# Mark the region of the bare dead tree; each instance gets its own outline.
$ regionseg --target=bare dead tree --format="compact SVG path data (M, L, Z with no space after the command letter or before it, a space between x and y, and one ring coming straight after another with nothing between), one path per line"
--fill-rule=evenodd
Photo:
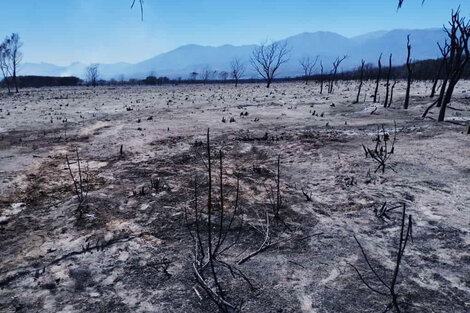
M412 77L411 54L410 35L408 35L407 38L407 60L406 64L408 76L407 77L407 85L404 104L404 109L408 109L409 105L410 92Z
M407 244L409 239L412 239L412 228L413 224L412 219L412 215L406 215L406 204L403 204L399 243L393 274L390 282L386 282L386 277L381 277L371 263L363 247L355 235L353 236L359 247L366 263L368 267L375 279L374 284L369 283L362 275L356 266L350 263L348 263L355 271L364 285L373 292L386 297L390 297L390 302L387 306L385 312L386 312L393 308L395 309L397 313L402 313L398 302L399 295L397 293L396 289L398 282L398 277L400 272L400 268ZM380 288L374 287L376 285L382 286Z
M450 73L451 69L451 64L452 63L448 62L449 56L451 50L451 46L449 45L447 39L442 47L438 42L437 44L442 55L443 59L442 63L444 64L445 74L445 75L442 81L439 93L438 99L436 100L427 107L422 116L423 118L426 117L430 110L435 106L440 107L442 104L445 95L446 87L448 83L449 79L449 77L448 73Z
M269 88L280 66L288 61L289 50L287 46L287 42L279 43L281 42L275 42L269 43L263 42L257 47L253 50L250 58L250 62L253 68L266 82L268 88Z
M360 81L358 89L357 98L356 96L356 101L353 103L358 103L363 83L364 73L365 60L362 59L361 62L361 68L360 73L361 71L360 77Z
M239 80L243 77L245 72L245 68L244 64L240 61L240 59L235 57L231 62L231 75L235 82L235 87L239 86L238 85Z
M448 73L450 73L452 64L449 60L451 50L451 46L446 39L443 46L441 46L438 42L438 46L443 57L443 62L445 62L445 76L442 82L441 87L438 99L427 109L429 109L436 104L439 108L442 104L443 100L445 96L446 88L449 81L449 77ZM424 118L425 114L423 114Z
M302 68L304 76L305 84L307 85L309 81L311 76L313 75L315 67L319 57L317 55L315 59L311 59L310 57L305 57L299 60L299 62Z
M19 92L18 87L17 72L20 61L21 62L22 58L22 54L19 50L22 46L22 42L18 41L20 40L19 35L18 33L13 33L10 38L10 50L11 62L13 69L12 73L13 75L13 79L15 87L17 93Z
M381 63L382 53L381 53L378 60L378 72L376 81L376 85L374 94L374 98L373 102L376 103L377 101L377 97L380 81L380 79L382 67Z
M4 41L0 46L0 69L4 78L4 81L7 87L9 95L11 92L11 86L10 79L12 75L11 72L10 60L11 60L9 47Z
M444 27L444 30L447 34L449 38L449 45L450 52L447 60L448 64L446 74L448 81L447 89L443 98L439 114L438 121L444 121L447 105L450 103L455 87L461 78L467 64L470 59L470 52L468 44L470 36L470 21L466 21L465 17L460 17L460 8L454 12L453 10L451 20L449 23L450 28Z
M88 84L90 84L94 87L96 87L98 78L99 76L98 67L100 66L97 64L92 64L86 68L86 76Z
M322 61L320 63L321 72L320 75L320 94L324 93L323 92L324 75L324 69Z
M219 190L219 219L215 218L214 201L213 197L212 164L209 130L207 132L207 161L206 165L207 173L207 200L206 213L199 208L198 189L197 179L194 180L194 206L193 231L190 224L188 214L185 209L185 220L190 234L195 243L194 252L194 260L192 266L194 273L198 283L206 292L208 296L218 307L221 312L231 313L240 311L240 308L230 302L221 277L221 268L228 270L234 276L238 276L242 278L253 288L253 286L246 276L237 268L233 265L226 262L222 259L223 254L231 248L238 242L241 232L243 221L238 222L239 231L234 234L235 221L240 213L239 202L239 193L240 189L239 180L239 175L237 175L236 192L234 206L231 215L228 212L225 201L223 171L223 153L219 149L219 179L220 183ZM226 242L229 237L233 241L229 243ZM203 215L207 216L205 224ZM204 230L206 233L204 237Z
M438 121L444 121L447 105L450 103L455 87L460 79L470 58L470 53L468 43L470 36L470 22L468 22L463 18L460 17L460 8L456 12L452 11L451 21L449 23L449 27L444 26L444 30L448 37L443 46L438 43L439 48L443 57L443 65L445 72L441 85L438 99L431 104L425 111L422 116L425 117L432 107L436 106L440 108L438 119Z
M390 85L390 81L392 69L392 54L390 54L389 59L389 65L387 74L387 78L385 86L386 86L386 94L384 103L384 107L387 108L389 97Z
M202 71L200 75L201 79L205 85L210 79L212 75L212 71L207 65Z
M333 93L333 89L336 78L337 72L340 65L347 57L345 54L342 58L338 57L336 59L333 63L333 65L332 74L330 78L328 92L329 94Z
M0 59L2 70L2 74L10 75L13 81L15 88L17 94L19 91L17 76L18 68L23 56L20 50L22 46L22 42L20 42L20 38L18 33L12 33L11 36L7 36L3 42L2 45ZM8 78L7 80L7 87L8 85Z

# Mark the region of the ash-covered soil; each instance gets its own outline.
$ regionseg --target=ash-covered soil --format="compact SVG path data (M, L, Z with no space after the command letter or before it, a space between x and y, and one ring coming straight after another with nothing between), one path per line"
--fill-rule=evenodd
M436 122L437 108L424 119L420 117L430 102L430 83L414 82L409 110L402 110L405 83L397 84L391 108L382 108L385 91L381 88L381 101L374 104L370 96L375 88L372 82L365 85L361 102L354 104L358 82L343 82L336 87L333 94L319 94L318 84L285 83L273 85L269 90L259 84L229 85L205 85L146 87L53 88L24 90L18 95L0 95L0 312L216 312L217 308L198 283L192 270L194 243L189 228L194 236L194 178L199 185L199 205L203 212L208 201L206 132L209 127L212 147L214 220L219 218L219 148L223 151L224 197L227 217L234 212L236 193L236 174L240 176L239 209L226 244L235 243L219 259L237 267L250 282L222 267L217 268L225 298L240 306L242 312L383 312L391 299L373 292L363 283L351 265L355 266L372 287L385 292L369 268L353 235L359 240L376 272L388 284L392 279L400 236L401 208L395 209L383 220L374 213L386 202L389 207L405 204L414 224L412 237L407 244L396 286L401 312L470 312L470 136L466 133L470 120L470 82L459 83L444 123ZM392 139L396 135L394 150L384 171L375 172L377 165L370 157L366 158L362 145L374 148L378 128L382 126ZM76 148L79 153L89 191L86 201L80 209L66 161L67 154L72 163L72 171L77 178ZM270 234L273 245L239 266L238 261L259 248L266 236L263 232L266 212L270 218ZM274 215L278 155L280 159L280 190L282 201L278 219ZM160 181L158 190L152 188L151 181Z

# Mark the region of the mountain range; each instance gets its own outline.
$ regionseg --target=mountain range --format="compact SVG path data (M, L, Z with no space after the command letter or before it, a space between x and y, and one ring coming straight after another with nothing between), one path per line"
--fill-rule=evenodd
M278 77L296 76L301 75L300 59L307 56L314 58L318 56L324 66L326 72L330 70L332 62L339 56L347 55L347 59L341 64L341 70L348 70L357 67L363 58L366 62L376 65L379 54L383 53L382 64L387 65L389 53L393 53L393 65L400 65L406 62L407 53L406 44L408 34L412 48L411 53L413 60L433 59L439 57L439 52L436 42L444 42L445 34L440 28L418 30L402 29L387 31L380 31L349 38L330 32L323 32L303 33L283 39L279 42L286 42L290 51L289 61L279 69ZM229 44L217 47L190 44L179 47L173 50L135 64L125 63L99 64L100 78L106 79L133 78L144 78L151 73L157 76L167 76L171 78L187 78L191 72L199 72L205 68L219 71L230 71L230 61L237 56L246 66L246 72L245 77L256 77L249 64L249 57L256 45L233 46ZM25 63L21 65L20 75L65 76L75 76L84 78L87 64L76 62L68 66L59 66L47 63ZM316 68L319 72L319 63Z

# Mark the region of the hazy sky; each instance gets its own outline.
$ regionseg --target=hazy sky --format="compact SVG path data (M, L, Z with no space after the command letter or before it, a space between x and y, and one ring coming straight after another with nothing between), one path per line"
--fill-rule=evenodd
M397 11L397 0L174 0L145 0L144 22L140 20L139 8L130 9L131 0L19 0L3 1L0 11L0 37L12 32L19 32L23 43L24 62L47 62L65 66L76 61L88 63L138 62L185 44L220 45L228 43L236 45L257 43L266 38L277 40L302 32L332 31L349 37L372 31L402 28L420 28L441 27L449 18L451 9L456 8L461 3L462 14L470 16L470 4L468 0L428 0L421 6L421 0L406 0L403 8Z

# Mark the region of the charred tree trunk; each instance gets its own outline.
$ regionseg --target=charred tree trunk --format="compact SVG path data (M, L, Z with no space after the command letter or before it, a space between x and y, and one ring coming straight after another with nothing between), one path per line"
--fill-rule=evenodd
M451 47L448 43L447 40L442 48L438 42L438 46L440 50L443 57L443 62L445 71L445 75L442 82L440 89L438 100L436 101L436 105L437 107L441 107L445 94L445 93L452 69L452 61L448 58L453 58L453 53L451 56Z
M448 78L445 78L443 82L442 83L441 88L439 93L439 97L437 101L437 107L441 107L443 102L444 96L445 98L445 93L448 82Z
M390 99L387 107L389 108L392 104L393 100L393 95L394 89L396 85L397 81L395 81L392 86L391 89L390 95Z
M408 73L407 84L405 99L404 105L404 109L408 109L409 105L410 92L412 76L411 57L411 50L410 39L410 35L408 35L407 38L407 52L408 50L407 57L407 61L406 65Z
M17 67L15 62L13 62L13 80L16 92L17 93L19 93L18 83L17 74Z
M334 84L336 79L337 71L340 64L345 60L347 56L343 56L342 58L338 57L336 59L333 63L333 72L331 77L329 81L328 92L329 94L333 93Z
M323 76L324 72L324 68L322 62L320 64L321 68L320 83L320 94L324 93L323 92L324 77Z
M374 98L373 102L376 103L377 101L377 96L379 87L381 72L381 63L382 53L381 53L378 60L378 72L376 81L376 85L374 94Z
M365 64L365 60L362 60L361 63L361 68L360 83L358 89L357 98L356 96L356 101L353 103L358 103L363 83L364 69Z
M390 54L389 61L389 66L387 75L386 88L386 92L384 104L384 108L387 108L389 96L390 86L390 82L392 67L392 54Z
M438 121L444 121L445 117L445 114L447 106L450 102L452 95L454 89L457 82L455 82L451 80L448 84L447 92L443 93L443 99L441 99L442 103L440 107L439 115L438 117Z
M438 71L434 80L432 88L430 97L433 98L435 95L437 89L437 85L439 80L441 76L442 70L444 66L445 60L443 59L439 66Z
M8 78L5 78L4 80L6 83L8 91L8 94L11 94L11 88L10 83Z

